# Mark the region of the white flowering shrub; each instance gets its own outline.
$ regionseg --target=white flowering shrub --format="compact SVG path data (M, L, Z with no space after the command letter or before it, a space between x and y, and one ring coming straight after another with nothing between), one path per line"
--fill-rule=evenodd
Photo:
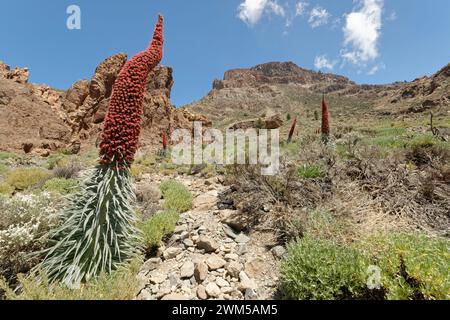
M11 198L0 196L0 277L5 277L9 282L14 282L17 274L28 272L38 261L38 257L32 257L28 254L44 249L46 245L48 232L58 225L58 213L63 203L62 197L45 192L39 195L27 194L19 194Z

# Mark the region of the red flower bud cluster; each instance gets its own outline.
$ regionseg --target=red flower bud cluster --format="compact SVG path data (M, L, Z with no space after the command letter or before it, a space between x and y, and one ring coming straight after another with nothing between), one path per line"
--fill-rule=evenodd
M121 70L114 85L112 95L110 100L100 145L100 164L113 164L120 168L128 166L134 161L134 157L138 147L141 124L141 120L146 83L149 72L159 63L162 58L163 52L163 18L159 16L152 41L147 50L141 52L128 61Z
M331 131L330 121L328 105L326 100L324 96L323 98L322 103L322 124L321 131L322 135L327 136L329 136Z

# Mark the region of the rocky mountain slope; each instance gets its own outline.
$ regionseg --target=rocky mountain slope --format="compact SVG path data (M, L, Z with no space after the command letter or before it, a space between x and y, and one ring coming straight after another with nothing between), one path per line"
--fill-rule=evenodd
M450 64L431 77L422 77L410 83L400 82L384 85L359 85L342 76L311 71L299 67L291 62L271 62L248 69L236 69L225 72L223 80L215 80L211 91L204 98L187 106L187 109L204 114L214 121L216 125L223 127L232 125L236 121L245 121L257 117L264 117L270 114L287 114L305 116L312 116L313 112L319 108L322 94L326 94L331 101L331 111L335 119L345 119L349 116L357 115L363 118L377 116L398 115L423 112L432 109L447 115L450 107Z
M66 91L58 91L48 86L28 83L29 69L17 68L11 71L7 65L0 63L0 150L30 153L46 156L51 152L65 147L75 153L79 152L84 147L89 148L93 146L101 131L113 85L117 76L127 59L127 54L120 53L107 58L97 67L91 80L81 80L76 82ZM145 98L141 142L141 147L158 148L161 144L161 134L163 130L170 132L177 128L192 129L192 121L201 121L206 127L211 124L205 117L195 115L184 109L174 109L170 101L170 94L173 83L172 68L164 66L158 66L149 76Z

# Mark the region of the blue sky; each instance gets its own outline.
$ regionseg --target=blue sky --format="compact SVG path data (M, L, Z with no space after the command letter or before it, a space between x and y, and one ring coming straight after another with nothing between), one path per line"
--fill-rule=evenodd
M98 63L108 56L120 52L134 54L146 47L150 39L157 13L165 15L165 56L162 63L174 67L175 83L172 94L172 102L179 106L201 98L210 90L213 79L222 78L224 71L232 68L247 67L270 61L293 61L302 67L345 75L359 83L386 83L395 81L412 80L418 76L431 74L450 62L450 1L445 0L214 0L46 0L2 0L2 17L0 21L0 59L12 66L29 66L32 82L45 83L57 88L66 89L76 80L91 77ZM81 10L81 30L69 30L66 26L68 5L78 5Z

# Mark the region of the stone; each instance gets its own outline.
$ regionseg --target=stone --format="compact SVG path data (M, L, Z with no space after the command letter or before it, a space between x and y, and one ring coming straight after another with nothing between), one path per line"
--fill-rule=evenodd
M252 288L247 288L245 291L244 298L245 296L245 300L253 300L257 299L258 296L256 290Z
M187 247L192 247L194 246L194 242L190 239L186 238L188 239L184 239L183 242L183 244Z
M251 278L256 278L260 277L264 269L264 267L266 263L264 259L260 258L257 258L250 260L245 263L245 273Z
M195 278L198 282L202 282L207 278L208 274L208 267L205 263L201 262L195 266L194 274Z
M240 257L236 254L232 253L229 253L225 255L225 259L229 261L230 260L238 260L239 258Z
M183 225L179 225L175 227L174 234L180 234L186 231L187 231L187 227L184 223Z
M248 289L257 289L257 285L255 281L252 279L250 279L244 271L241 271L239 275L240 283L238 289L243 292L244 292Z
M158 187L154 186L152 183L146 182L143 182L136 184L136 198L139 202L143 202L158 203L158 202L161 198L162 197L161 192Z
M239 277L239 273L243 270L243 265L240 263L236 261L231 261L226 267L226 269L229 275L235 278L237 278Z
M176 256L182 252L182 249L178 247L171 247L167 249L163 252L163 258L167 260L175 258Z
M161 263L161 259L159 258L152 258L148 260L143 264L143 265L141 269L147 271L147 272L155 270L160 263Z
M221 268L225 266L226 265L226 261L219 257L215 255L211 255L206 261L207 266L208 265L209 270L216 270Z
M170 286L173 287L178 287L179 283L180 285L180 280L177 274L175 273L171 273L168 278L169 280Z
M244 234L242 233L238 235L235 239L236 242L240 244L244 244L248 243L251 239L247 236Z
M229 237L233 239L236 239L237 235L231 227L225 224L223 226L223 230L225 234Z
M159 284L164 282L167 278L168 277L164 274L157 271L155 271L151 273L149 279L150 283L155 284Z
M217 191L210 191L207 193L202 194L193 200L193 207L198 211L206 211L212 208L216 205L217 199Z
M178 293L173 293L166 295L160 300L179 300L183 301L188 300L190 299L186 296L182 294Z
M209 283L205 288L206 292L210 297L215 298L219 297L220 293L221 295L221 291L220 289L217 285L216 283Z
M143 300L154 300L152 293L150 292L146 289L145 289L141 291L138 297L138 299Z
M183 264L180 270L181 278L190 278L194 275L194 271L195 267L193 262L189 261Z
M196 244L198 249L203 250L207 253L211 252L215 252L219 247L219 246L216 241L210 238L203 236L201 236L198 240Z
M206 292L206 288L202 285L199 285L197 288L196 294L197 292L197 297L201 300L207 300L208 296Z
M277 246L273 248L272 247L271 251L273 255L277 258L281 258L285 255L286 251L286 249L282 246Z
M219 287L223 288L221 287L228 287L230 285L225 279L219 277L216 279L216 283Z

